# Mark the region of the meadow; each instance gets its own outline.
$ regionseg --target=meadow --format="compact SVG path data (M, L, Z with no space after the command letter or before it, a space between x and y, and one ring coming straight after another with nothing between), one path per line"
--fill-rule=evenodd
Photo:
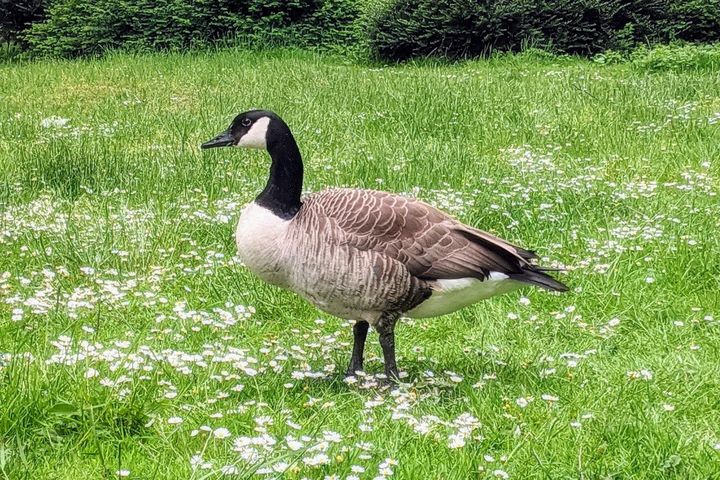
M720 76L714 71L648 73L636 68L525 54L449 65L427 63L372 67L332 57L287 51L247 52L237 49L208 54L113 55L101 60L0 64L0 477L6 479L163 478L413 479L720 478ZM406 382L395 392L377 388L374 375L383 370L376 334L369 335L365 376L343 381L353 339L350 323L323 314L294 295L258 281L234 257L233 231L242 205L252 200L265 183L269 161L264 152L223 149L201 152L198 145L223 130L237 113L255 107L275 110L289 123L304 154L307 192L335 185L375 188L417 196L467 222L538 252L544 264L566 269L558 277L572 289L561 295L526 288L441 318L401 322L397 329L398 362Z

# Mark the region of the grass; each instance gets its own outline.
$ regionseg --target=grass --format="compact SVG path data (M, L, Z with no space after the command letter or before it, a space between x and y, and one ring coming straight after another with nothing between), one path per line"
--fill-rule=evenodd
M327 478L503 478L716 478L720 459L720 182L720 77L711 72L646 74L631 67L517 56L453 65L425 64L372 68L302 53L225 51L211 55L115 56L101 60L0 65L0 353L0 478L216 478L236 470L236 477ZM530 289L493 299L440 319L403 322L398 328L398 360L412 384L393 394L341 381L350 353L350 324L325 315L293 295L261 283L234 261L233 229L241 206L261 190L269 159L255 151L200 151L198 145L225 128L236 113L254 107L274 109L293 127L306 161L306 190L345 185L412 193L479 227L538 251L546 264L565 265L569 294L555 295ZM370 334L368 372L383 370L376 336Z

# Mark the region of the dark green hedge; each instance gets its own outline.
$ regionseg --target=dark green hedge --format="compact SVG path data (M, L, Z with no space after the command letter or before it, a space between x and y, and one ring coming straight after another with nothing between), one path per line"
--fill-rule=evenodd
M370 45L379 58L387 60L400 60L421 56L440 56L459 58L481 55L494 51L516 51L528 44L562 53L590 55L607 49L627 50L640 44L665 42L676 40L711 42L720 40L720 0L425 0L391 0L374 19L368 31Z
M43 19L47 0L0 0L0 42L14 42L22 40L22 32L28 28L33 23Z
M356 3L350 0L88 0L53 0L48 10L47 20L33 25L25 36L34 54L52 56L78 56L99 54L109 49L153 50L182 49L208 45L216 41L241 36L247 41L259 44L309 46L351 42L355 33L351 23L357 15Z
M147 50L180 50L207 46L219 41L238 39L256 46L276 46L325 47L364 52L366 47L381 60L402 60L418 56L473 57L496 51L517 51L528 45L563 53L590 55L609 49L627 51L641 45L681 40L692 42L720 42L720 0L14 0L0 0L0 40L19 43L35 55L68 57L100 54L108 49Z

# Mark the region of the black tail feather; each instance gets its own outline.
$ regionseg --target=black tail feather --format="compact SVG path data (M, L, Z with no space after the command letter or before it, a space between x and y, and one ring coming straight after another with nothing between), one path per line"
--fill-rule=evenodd
M549 275L545 274L542 270L538 269L539 270L526 270L521 273L513 274L508 275L514 280L535 285L551 291L563 292L568 291L568 287Z
M537 254L534 251L530 250L524 249L515 245L513 245L519 256L528 261L539 258Z
M558 267L546 267L536 266L534 265L535 270L536 270L540 272L554 272L567 271L567 269L566 268Z

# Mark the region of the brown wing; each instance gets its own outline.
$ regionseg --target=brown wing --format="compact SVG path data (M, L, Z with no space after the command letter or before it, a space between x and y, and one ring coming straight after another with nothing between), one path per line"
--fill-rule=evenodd
M413 276L423 279L446 279L472 277L485 279L491 271L520 275L535 268L527 261L535 255L487 233L462 224L448 215L422 202L393 194L368 190L338 189L311 195L306 201L305 207L311 208L318 214L322 213L329 223L327 231L329 241L352 246L358 249L376 251L402 262Z

